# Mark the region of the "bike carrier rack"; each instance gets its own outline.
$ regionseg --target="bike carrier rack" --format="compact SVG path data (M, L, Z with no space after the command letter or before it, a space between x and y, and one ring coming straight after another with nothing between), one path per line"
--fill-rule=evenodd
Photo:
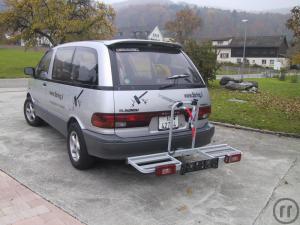
M161 175L172 174L180 171L181 174L188 172L204 169L213 168L218 168L219 165L223 163L231 163L241 161L241 151L238 150L226 144L215 145L211 145L203 147L195 147L196 131L195 123L198 118L198 112L199 108L198 101L194 99L195 100L189 101L175 102L171 108L171 117L169 118L174 118L175 109L179 109L185 112L188 116L188 122L192 131L192 141L191 148L172 150L172 138L174 121L171 119L169 133L167 152L145 155L135 156L126 158L128 163L140 172L146 174L155 173L157 174L158 169L162 170L166 169L166 172L158 175ZM190 156L193 155L197 155L205 159L201 161L197 161L187 164L176 158L179 157ZM190 171L185 167L195 167Z

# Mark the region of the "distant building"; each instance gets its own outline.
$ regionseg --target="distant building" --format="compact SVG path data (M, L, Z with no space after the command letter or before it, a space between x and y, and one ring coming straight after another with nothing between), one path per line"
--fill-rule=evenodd
M53 47L50 41L45 37L40 37L36 39L37 41L36 46L41 47ZM26 44L26 42L22 39L21 38L20 45L24 47Z
M113 39L146 39L160 41L171 41L171 38L168 38L164 37L165 32L160 30L158 26L156 26L152 29L150 29L143 27L135 26L137 27L129 27L119 28L117 33L114 37Z
M148 39L150 40L163 41L164 41L164 38L160 30L159 29L157 25L152 32L148 35Z
M289 64L289 60L286 55L288 48L288 44L286 38L283 36L255 36L251 37L247 37L246 45L245 58L247 63L251 65L257 65L265 67L270 67L274 68L274 66L278 67L287 67ZM213 39L211 44L218 49L218 54L217 58L218 62L222 63L226 62L235 63L243 63L243 57L244 37L226 37L228 38Z

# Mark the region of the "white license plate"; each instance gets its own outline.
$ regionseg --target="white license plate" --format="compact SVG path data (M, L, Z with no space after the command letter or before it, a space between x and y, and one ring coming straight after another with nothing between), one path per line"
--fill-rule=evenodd
M168 130L170 127L171 116L162 116L164 117L159 117L159 130ZM178 128L179 124L178 116L174 116L173 129L174 129Z

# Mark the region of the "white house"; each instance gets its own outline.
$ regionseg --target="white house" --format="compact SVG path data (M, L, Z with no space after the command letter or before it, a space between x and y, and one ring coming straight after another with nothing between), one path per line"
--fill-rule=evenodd
M245 53L245 58L247 63L251 65L257 65L265 67L279 67L287 67L289 64L289 60L286 55L287 54L288 44L286 38L283 36L254 36L252 37L247 37ZM227 38L213 39L211 44L218 49L218 54L217 58L218 62L222 63L227 62L240 64L243 60L244 37L229 37Z
M153 31L149 34L148 38L149 40L164 41L164 38L161 32L158 27L159 26L156 26Z

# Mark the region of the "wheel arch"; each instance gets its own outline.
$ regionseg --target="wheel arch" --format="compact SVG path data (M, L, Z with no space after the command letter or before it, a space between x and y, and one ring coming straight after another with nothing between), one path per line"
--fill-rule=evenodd
M81 129L85 128L84 127L82 123L79 119L74 116L71 116L68 121L67 124L67 131L68 131L70 124L74 123L78 123Z

